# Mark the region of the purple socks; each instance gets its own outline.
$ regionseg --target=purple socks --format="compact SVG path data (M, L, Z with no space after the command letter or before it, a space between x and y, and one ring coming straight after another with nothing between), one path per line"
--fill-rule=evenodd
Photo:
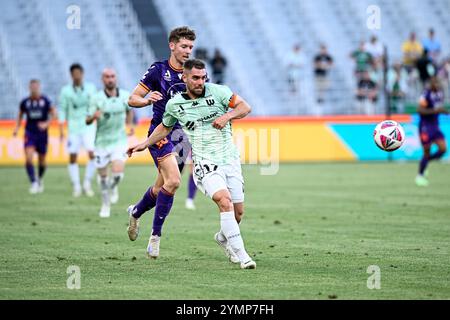
M136 204L133 215L134 218L138 219L147 211L151 209L156 205L157 201L155 196L154 195L152 190L153 186L152 186L145 192L141 200Z
M34 168L33 164L29 164L27 163L25 167L26 167L27 174L31 183L32 183L36 182L35 171L34 173Z
M170 193L163 188L159 191L156 202L156 206L154 218L153 223L153 228L152 235L156 235L161 236L161 230L163 225L166 218L169 213L173 203L174 195Z
M193 178L193 174L190 174L189 180L188 183L188 198L190 199L194 199L196 192L197 188L194 182Z

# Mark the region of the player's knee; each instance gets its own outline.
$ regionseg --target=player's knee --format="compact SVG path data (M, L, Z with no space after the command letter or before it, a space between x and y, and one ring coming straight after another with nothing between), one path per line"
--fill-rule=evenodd
M181 181L180 177L170 177L164 184L164 188L168 191L173 193L174 191L178 189L181 183Z
M93 151L89 151L88 154L88 156L90 160L94 160L95 156Z
M232 198L228 195L222 195L224 196L220 196L216 201L217 205L218 205L221 212L226 212L233 211L233 205L231 199Z

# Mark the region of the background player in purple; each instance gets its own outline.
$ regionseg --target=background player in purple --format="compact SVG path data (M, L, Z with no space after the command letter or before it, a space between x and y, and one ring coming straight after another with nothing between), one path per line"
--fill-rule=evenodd
M159 249L162 226L172 207L174 195L180 184L181 179L180 174L191 147L178 122L169 136L148 148L158 170L158 175L154 184L144 194L142 198L137 204L129 206L128 211L130 216L129 221L128 233L130 240L135 241L139 232L139 218L147 211L155 207L153 226L147 249L148 256L156 259L159 255ZM161 123L167 101L179 92L185 91L185 85L182 80L183 64L190 58L196 37L195 32L187 27L180 27L171 31L169 38L169 46L171 53L169 59L152 64L130 96L129 101L129 106L139 108L153 105L153 117L150 125L149 134Z
M424 154L419 166L419 173L416 178L416 184L419 186L428 186L429 183L426 177L426 169L429 161L442 158L446 151L446 143L445 138L439 127L439 114L448 114L448 111L443 107L444 95L440 87L439 80L434 76L430 81L430 87L423 94L420 99L418 110L420 115L419 132ZM434 144L438 145L438 149L435 153L431 154L431 146Z
M17 136L23 116L26 115L26 122L24 140L24 145L26 161L25 167L31 184L29 191L32 194L43 192L44 188L42 179L46 168L46 158L48 139L48 128L51 120L56 118L56 108L52 105L50 100L45 96L41 94L40 84L39 80L33 79L29 83L30 96L22 100L20 104L20 108L15 129L12 135ZM36 151L38 155L38 177L35 176L35 172L33 164L33 158Z

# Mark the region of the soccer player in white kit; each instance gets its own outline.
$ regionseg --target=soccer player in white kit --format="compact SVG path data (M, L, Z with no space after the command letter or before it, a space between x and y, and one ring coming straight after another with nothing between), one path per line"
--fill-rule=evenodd
M239 226L244 210L244 182L241 171L239 152L232 139L231 120L242 118L249 114L251 110L250 106L242 98L235 94L227 86L206 83L207 76L205 64L201 60L193 59L185 62L182 79L186 84L186 92L178 94L168 101L162 122L144 142L128 149L128 154L131 158L133 153L145 150L148 146L153 144L167 136L178 121L187 135L192 145L192 154L194 165L194 180L200 191L212 199L219 206L221 230L214 237L232 262L239 263L242 269L256 269L256 264L248 254L245 249Z

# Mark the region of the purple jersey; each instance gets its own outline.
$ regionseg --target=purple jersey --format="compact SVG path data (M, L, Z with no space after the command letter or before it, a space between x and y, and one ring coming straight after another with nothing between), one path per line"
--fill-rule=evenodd
M26 116L26 125L25 129L27 133L33 134L43 133L38 127L38 123L42 121L48 121L49 117L51 105L51 101L45 96L41 96L36 99L30 97L24 98L20 104L20 109Z
M139 84L148 91L157 91L161 93L164 98L156 102L153 105L153 116L151 125L156 126L162 122L163 115L165 111L165 107L169 99L171 99L176 93L183 92L187 89L182 79L182 69L176 69L170 65L168 59L160 62L153 63L142 78ZM177 123L173 129L180 128L182 127Z
M427 89L421 97L420 102L426 104L426 109L434 109L442 107L444 99L444 95L442 91L434 91ZM437 113L432 115L420 115L420 122L419 127L438 127L439 123L438 119L439 115Z

